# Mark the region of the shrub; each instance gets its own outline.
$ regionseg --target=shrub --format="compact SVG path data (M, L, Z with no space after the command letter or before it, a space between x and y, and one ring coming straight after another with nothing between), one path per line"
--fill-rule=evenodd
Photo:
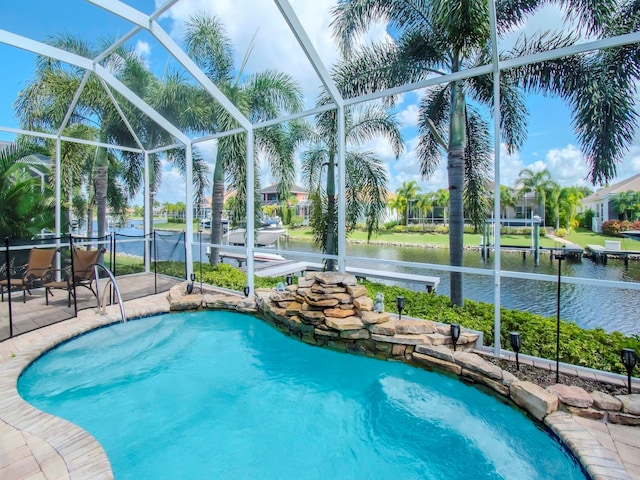
M631 222L627 221L611 220L613 221L607 221L602 224L602 233L606 235L613 236L622 236L621 232L632 230L636 230L640 229L640 221Z
M567 230L564 228L559 228L555 231L555 235L562 238L563 236L564 238L567 234Z

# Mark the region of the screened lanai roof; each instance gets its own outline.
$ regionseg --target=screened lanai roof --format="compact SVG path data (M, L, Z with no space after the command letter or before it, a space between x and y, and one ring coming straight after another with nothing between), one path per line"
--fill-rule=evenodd
M246 132L247 162L253 162L253 135L255 130L293 117L252 124L185 53L181 37L185 21L192 15L204 10L220 18L235 49L239 66L249 50L245 68L246 74L271 68L291 74L301 84L305 100L305 110L294 116L311 116L320 110L314 108L316 96L322 86L329 92L333 103L324 108L338 108L339 165L344 165L344 107L393 95L412 94L426 88L454 80L492 73L497 79L502 70L597 49L639 42L639 32L592 41L587 31L574 45L505 61L498 61L498 52L513 47L513 38L497 36L494 18L495 0L488 0L492 45L490 62L451 74L433 76L421 82L371 94L357 98L342 98L328 73L339 58L339 49L331 34L331 10L336 2L297 0L233 0L212 2L197 0L69 0L58 2L28 0L22 3L4 2L0 6L0 61L7 66L11 57L10 74L2 77L3 96L0 100L0 133L5 139L24 134L46 136L59 142L75 140L62 134L77 106L78 92L68 108L65 120L48 134L28 132L7 112L13 112L13 100L34 72L34 62L37 56L49 57L86 71L85 78L97 77L114 103L117 94L170 134L173 140L164 146L148 150L125 114L121 112L122 121L136 139L135 146L107 146L148 154L176 147L185 149L187 159L191 158L192 150L204 141L239 132ZM236 124L231 131L203 132L184 132L156 111L113 75L103 59L111 51L123 43L133 47L157 75L177 72L199 85L235 119ZM95 45L105 43L100 53L90 57L83 57L47 44L47 39L61 33L80 36ZM345 208L339 205L339 267L344 269L345 235ZM187 161L186 204L191 207L193 200L191 162ZM500 182L502 149L494 150L494 169L496 189ZM537 24L544 25L558 21L558 10L545 10ZM369 35L379 40L394 34L382 24ZM186 230L188 242L193 239L192 208L187 208ZM254 191L253 168L247 168L247 198L252 198ZM494 116L494 145L502 144L497 109ZM415 157L407 156L403 164L407 171L418 169ZM338 194L344 198L344 168L339 168ZM252 231L253 203L247 202L248 229ZM249 260L247 270L248 281L252 287L253 263ZM247 254L254 250L252 235L248 235ZM533 28L531 24L522 24L522 31ZM563 27L567 32L576 26L569 24ZM92 145L103 145L98 142L81 140ZM494 214L499 217L499 206L495 205ZM410 174L401 171L396 178ZM190 270L190 252L186 262Z

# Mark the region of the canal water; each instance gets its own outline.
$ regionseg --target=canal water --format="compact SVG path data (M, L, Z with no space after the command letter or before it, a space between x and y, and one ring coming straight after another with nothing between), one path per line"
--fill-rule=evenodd
M617 330L627 335L640 335L640 291L596 286L561 283L561 318L572 321L585 328L600 327L607 331ZM531 312L554 318L556 314L558 261L551 262L548 254L541 254L539 265L535 267L532 256L528 255L524 259L521 253L502 252L500 268L504 271L526 272L554 276L552 281L542 281L501 277L501 303L505 308ZM359 244L348 243L347 251L348 256L442 265L449 265L449 249ZM586 258L578 260L567 260L562 263L562 277L576 277L619 281L640 282L640 261L630 261L627 268L622 261L610 259L607 265L597 264ZM463 274L464 298L493 304L494 298L493 276L470 274ZM437 293L449 296L449 272L441 270L378 264L372 266L372 261L352 261L349 265L383 270L437 276L441 279ZM158 241L158 258L184 260L184 247L176 243L177 234L166 236L164 231L162 239ZM465 267L492 270L494 265L494 255L484 262L479 251L464 251L463 262ZM280 244L283 256L287 257L286 251L295 252L315 252L312 242L291 239ZM125 243L118 238L118 251L135 255L143 255L141 242ZM136 226L117 230L122 235L141 235L142 231ZM423 290L423 285L399 281L394 283L413 290ZM193 259L199 260L199 241L197 232L194 236ZM203 236L203 244L208 243L208 234ZM203 247L203 260L207 258Z

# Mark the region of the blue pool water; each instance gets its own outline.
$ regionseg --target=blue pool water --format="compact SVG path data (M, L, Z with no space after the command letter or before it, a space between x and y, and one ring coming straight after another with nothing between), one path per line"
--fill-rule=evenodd
M585 479L579 466L557 441L517 410L491 396L452 378L396 363L379 361L312 347L286 337L254 317L228 312L198 312L151 317L103 328L62 344L33 363L18 380L20 394L36 407L76 423L92 434L105 448L117 479L462 479Z

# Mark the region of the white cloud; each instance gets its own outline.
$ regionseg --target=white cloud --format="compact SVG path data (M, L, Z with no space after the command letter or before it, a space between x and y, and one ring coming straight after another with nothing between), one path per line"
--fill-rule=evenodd
M573 145L570 144L563 148L553 149L547 152L545 160L546 168L550 171L552 179L562 186L585 185L584 179L588 173L588 169L581 151Z
M397 117L402 123L404 127L417 127L419 119L419 106L414 103L406 106L403 110L398 113Z
M150 66L151 47L149 43L145 41L138 40L135 46L134 51L137 57L148 67Z

